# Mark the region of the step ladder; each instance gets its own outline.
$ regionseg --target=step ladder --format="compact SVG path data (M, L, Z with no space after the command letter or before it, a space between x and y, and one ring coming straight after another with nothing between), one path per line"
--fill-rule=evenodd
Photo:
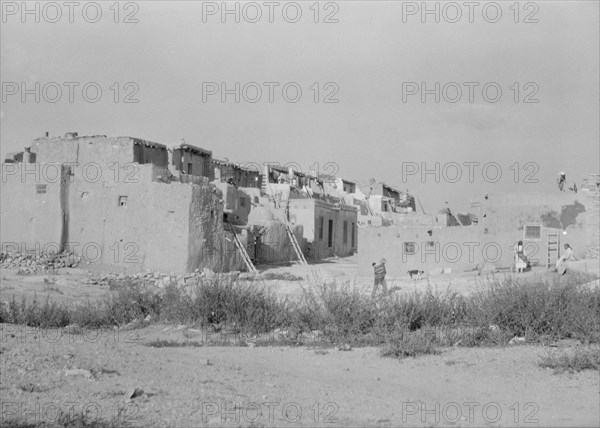
M251 260L249 255L245 246L241 241L238 235L233 227L229 223L224 223L226 230L232 233L234 241L234 243L241 254L244 262L249 272L256 273L258 272Z
M298 258L298 262L303 265L307 265L308 264L306 259L294 234L291 227L290 223L286 222L285 225L288 237L289 238L293 248Z
M560 235L559 231L553 232L548 231L546 235L547 247L547 252L546 269L550 268L550 267L555 265L558 260L560 256Z

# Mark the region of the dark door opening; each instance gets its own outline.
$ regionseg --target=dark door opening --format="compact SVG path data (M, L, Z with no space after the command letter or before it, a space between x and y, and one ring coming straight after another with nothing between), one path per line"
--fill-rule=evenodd
M333 220L328 220L328 247L332 247L333 245Z

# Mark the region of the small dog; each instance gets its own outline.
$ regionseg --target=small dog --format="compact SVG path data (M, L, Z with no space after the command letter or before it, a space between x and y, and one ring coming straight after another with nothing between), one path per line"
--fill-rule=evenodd
M415 269L416 270L411 270L407 271L411 279L415 281L421 279L422 277L425 273L423 270L419 270Z

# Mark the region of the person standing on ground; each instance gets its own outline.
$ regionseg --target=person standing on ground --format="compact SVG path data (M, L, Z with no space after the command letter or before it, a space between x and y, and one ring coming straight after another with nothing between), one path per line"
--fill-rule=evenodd
M374 270L374 284L371 296L373 298L376 296L377 290L380 284L381 284L384 296L387 292L387 285L385 280L386 272L385 264L387 259L383 258L378 262L380 264L372 263Z
M517 273L522 272L530 267L525 250L523 245L523 241L518 241L517 245L515 249L515 266Z
M557 261L556 264L556 270L560 275L564 275L566 273L567 267L566 262L570 260L576 260L576 259L573 255L573 251L571 246L567 243L564 244L565 252Z

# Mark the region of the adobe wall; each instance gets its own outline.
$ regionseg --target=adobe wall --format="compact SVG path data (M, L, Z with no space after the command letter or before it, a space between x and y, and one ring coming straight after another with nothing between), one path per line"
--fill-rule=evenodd
M2 163L2 177L0 185L0 209L1 213L0 234L2 241L2 251L24 251L40 249L47 245L46 249L50 251L58 251L62 239L61 178L61 168L54 165L43 174L39 164L7 163ZM36 188L37 184L46 185L46 193L37 193ZM42 176L52 177L52 181L42 180ZM5 248L8 243L12 243L10 248ZM18 245L18 249L14 249L14 244Z
M595 242L589 238L595 229L593 207L594 201L584 192L577 193L556 191L552 193L500 194L490 194L487 199L482 200L478 215L480 227L487 229L488 234L501 234L507 232L516 232L523 238L523 224L541 224L547 227L564 228L565 234L561 235L561 243L569 243L573 248L576 258L583 258Z
M192 163L192 175L210 177L211 172L210 169L212 165L209 157L203 156L193 153L188 150L175 150L175 156L179 156L179 158L174 160L174 163L177 169L185 173L188 173L188 163Z
M93 182L85 179L81 169L76 168L74 179L70 186L69 240L79 245L77 252L85 251L84 258L93 262L109 266L117 267L127 273L137 272L147 269L169 272L186 272L187 262L189 231L189 209L192 199L192 189L190 185L175 182L170 184L150 181L155 172L153 165L140 165L134 182L113 182L112 178Z
M284 263L297 260L298 258L294 250L291 242L288 236L285 224L279 221L273 220L267 220L261 226L256 255L259 263ZM305 251L307 244L306 240L302 236L302 226L294 225L292 230L302 250Z
M383 257L388 261L386 267L391 277L406 277L408 270L419 269L430 273L450 268L452 272L469 271L482 268L486 265L492 265L501 268L510 268L514 262L514 244L523 237L517 230L511 232L507 231L493 235L483 233L483 228L474 226L456 227L389 226L391 227L368 227L359 229L359 276L370 276L373 272L371 264ZM538 241L524 241L525 247L529 257L544 266L547 249L545 239ZM404 242L415 244L413 252L405 247Z
M335 208L314 199L291 199L289 202L289 209L290 223L302 226L303 237L310 245L310 255L313 260L318 260L336 255L342 257L352 255L355 251L351 244L352 230L352 224L354 223L356 238L355 247L358 246L357 211L352 207L340 206ZM333 220L333 247L328 247L329 220ZM348 221L348 229L347 242L343 243L343 222ZM323 216L323 237L319 236L319 218Z
M225 182L215 181L211 184L221 191L224 205L223 206L223 212L228 214L228 221L233 224L247 224L248 218L252 205L250 196L240 189Z
M537 260L539 265L545 266L547 258L546 232L558 231L562 253L564 244L568 243L573 247L575 256L581 258L594 253L592 248L598 248L597 218L598 194L582 191L578 193L568 192L488 195L487 199L482 200L478 215L479 223L473 226L457 227L402 225L387 227L368 227L359 229L359 275L372 275L371 263L384 256L388 261L388 270L393 275L406 276L406 270L421 269L429 272L443 268L461 271L479 268L486 264L502 267L511 267L514 259L514 244L519 240L523 240L530 259ZM542 238L538 240L524 240L524 228L525 224L542 225ZM417 254L406 254L403 242L416 242ZM427 246L427 241L435 243L433 248ZM429 237L428 230L433 232Z
M60 137L40 138L33 141L31 150L37 154L37 161L41 163L52 162L78 164L80 168L92 164L111 165L117 163L122 167L133 162L144 164L150 163L162 167L168 167L168 155L166 149L160 145L156 147L147 147L144 140L126 137L86 136L87 137L64 138ZM94 174L93 166L89 166L88 175Z
M50 164L45 173L23 174L23 167L44 172L45 164L3 164L2 203L2 222L1 227L3 244L14 242L26 250L45 249L57 251L62 242L67 242L68 248L90 263L104 265L124 273L132 273L148 269L166 272L187 272L206 267L219 271L244 269L243 261L231 238L227 239L222 227L221 193L211 187L174 182L167 184L151 180L167 171L151 164L139 165L134 179L115 182L111 170L102 167L100 179L89 180L81 168L72 168L73 175L66 174L70 168L64 167L63 183L48 181L57 164ZM46 194L36 194L36 184L46 184ZM2 250L16 251L22 249L14 246ZM249 241L251 237L245 235L244 240Z
M233 240L230 232L226 232L223 227L223 213L222 192L210 186L193 186L193 195L189 211L189 236L187 270L192 271L199 269L208 268L216 272L225 272L235 270L246 270L243 259ZM239 235L242 242L248 248L253 246L253 237L246 232Z

